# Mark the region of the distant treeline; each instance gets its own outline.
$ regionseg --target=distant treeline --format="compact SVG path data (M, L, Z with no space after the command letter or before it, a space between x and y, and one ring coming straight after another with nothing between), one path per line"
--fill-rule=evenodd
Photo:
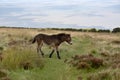
M0 26L0 28L8 28L19 29L30 29L30 27L13 27L9 26L11 27L7 26ZM37 28L33 28L31 29L35 29Z
M120 27L117 27L112 30L112 31L108 29L98 29L94 28L88 29L82 29L68 28L41 28L43 30L47 29L52 30L61 30L68 31L72 31L85 32L99 32L112 33L110 32L115 33L120 32ZM0 28L10 28L21 29L25 28L23 29L29 29L32 27L10 27L4 26L0 26ZM39 29L39 28L31 28L33 29Z
M80 29L68 28L51 28L49 29L58 30L71 31L86 32L101 32L112 33L110 32L115 33L120 32L120 27L116 27L118 28L114 28L112 31L108 29L97 29L93 28L89 29Z

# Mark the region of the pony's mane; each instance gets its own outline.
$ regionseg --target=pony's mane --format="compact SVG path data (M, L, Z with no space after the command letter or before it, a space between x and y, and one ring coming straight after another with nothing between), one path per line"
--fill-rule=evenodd
M64 33L60 33L56 35L62 36L67 34Z

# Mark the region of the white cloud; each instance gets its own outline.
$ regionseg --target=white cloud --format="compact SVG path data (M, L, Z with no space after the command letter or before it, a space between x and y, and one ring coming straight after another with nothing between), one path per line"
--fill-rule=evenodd
M68 24L73 24L87 26L95 25L100 26L104 26L115 27L120 25L119 20L120 22L120 9L119 11L120 0L83 0L17 0L1 0L0 5L0 9L4 10L2 11L0 11L1 18L4 18L4 21L1 21L0 19L0 22L3 22L0 25L5 24L5 21L9 22L7 24L14 25L14 24L19 25L19 22L23 23L30 24L34 27L37 23L37 25L42 25L46 23L48 26L49 26L51 22L51 24ZM7 20L6 18L7 16Z

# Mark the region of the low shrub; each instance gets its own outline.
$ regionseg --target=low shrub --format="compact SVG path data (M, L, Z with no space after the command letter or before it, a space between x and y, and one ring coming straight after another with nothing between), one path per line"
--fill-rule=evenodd
M90 65L86 62L79 62L77 65L77 69L86 69L84 68L89 69L90 67Z
M115 40L110 43L119 44L120 44L120 40Z
M103 65L103 59L98 58L93 56L92 54L87 54L89 55L76 55L73 57L72 58L72 59L69 63L71 64L78 69L85 69L94 68L98 68Z
M95 68L99 68L102 64L103 66L103 59L99 59L99 58L94 57L90 59L91 63L91 66Z
M95 50L91 50L92 55L93 54L97 54L97 51Z
M7 75L7 74L4 70L0 69L0 78L8 76Z
M3 51L4 49L4 48L0 46L0 51Z
M104 57L107 57L111 55L107 52L101 52L100 55Z
M8 73L7 70L3 69L0 69L0 80L12 80L8 77Z

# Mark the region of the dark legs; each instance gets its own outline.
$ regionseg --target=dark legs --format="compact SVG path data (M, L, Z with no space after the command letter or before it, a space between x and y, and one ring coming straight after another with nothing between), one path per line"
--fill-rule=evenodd
M56 48L55 47L58 59L62 59L61 58L59 54L58 47L57 45Z
M41 55L44 56L44 54L41 49L40 47L40 49Z
M57 55L58 59L62 59L61 58L59 54L59 51L55 51L57 52Z
M43 57L44 55L44 54L41 49L41 48L43 44L44 43L38 44L37 51L38 55L39 53L40 52Z
M41 49L41 48L38 47L37 50L38 55L39 53L40 52L43 57L44 55L44 54Z
M50 59L55 51L56 51L58 59L61 59L60 54L59 56L58 46L55 46L55 47L52 51L49 56ZM43 43L41 41L39 45L38 43L37 51L38 55L40 52L43 57L44 55L44 54L42 50L41 49L43 45ZM39 56L40 56L40 55L39 54Z
M58 59L62 59L61 58L59 54L58 47L56 47L54 51L54 48L52 51L49 56L49 58L51 58L54 52L56 50L57 55Z
M49 58L51 58L53 53L54 53L54 49L53 49L49 56Z

